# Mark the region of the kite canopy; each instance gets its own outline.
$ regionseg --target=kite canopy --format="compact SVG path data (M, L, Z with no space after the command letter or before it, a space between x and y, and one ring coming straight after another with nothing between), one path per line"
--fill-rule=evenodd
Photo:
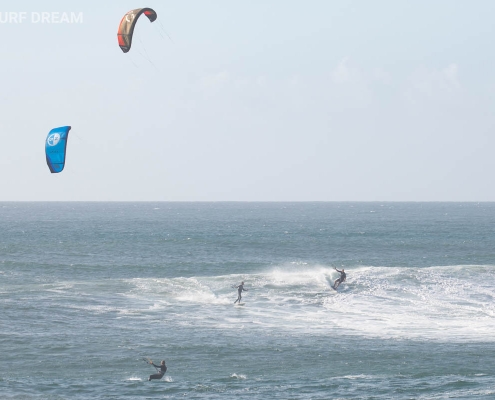
M62 126L64 127L53 128L49 133L46 139L45 145L46 161L49 168L52 173L59 173L64 169L66 156L66 149L68 137L68 134L72 126Z
M144 13L148 18L150 22L154 22L157 18L157 14L153 9L149 8L142 8L136 9L130 11L125 14L120 23L118 30L118 42L120 47L125 54L130 50L131 46L134 29L136 23L139 17Z

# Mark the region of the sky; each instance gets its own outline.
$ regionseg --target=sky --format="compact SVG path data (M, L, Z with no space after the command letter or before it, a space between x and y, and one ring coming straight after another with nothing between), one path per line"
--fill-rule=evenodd
M138 1L134 0L0 1L0 32L2 48L0 55L0 201L495 201L494 169L495 87L495 1L469 1L235 0ZM44 141L52 127L71 125L65 170L52 175L45 162ZM151 24L144 16L137 23L131 50L125 55L118 46L116 33L120 20L128 10L149 6L157 12L158 20ZM79 21L56 23L63 13L78 15ZM50 20L38 22L42 12L50 13Z

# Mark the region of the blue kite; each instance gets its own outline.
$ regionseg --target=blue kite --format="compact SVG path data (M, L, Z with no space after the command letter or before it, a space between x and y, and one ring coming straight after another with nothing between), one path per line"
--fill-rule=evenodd
M50 131L46 139L45 145L46 161L51 173L59 173L64 169L66 157L66 151L68 136L71 126L64 126L62 127L55 128Z

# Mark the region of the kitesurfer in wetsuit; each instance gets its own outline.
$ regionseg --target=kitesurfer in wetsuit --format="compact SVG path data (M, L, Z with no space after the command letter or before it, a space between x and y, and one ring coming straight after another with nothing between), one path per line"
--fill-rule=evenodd
M162 379L167 369L166 365L165 364L165 360L162 360L160 365L155 365L151 360L150 362L154 367L158 369L159 368L160 370L155 374L150 375L148 380L150 381L153 379Z
M346 280L346 275L343 268L341 271L338 270L334 267L335 270L341 274L339 278L337 280L336 279L332 288L335 289L337 289L340 284Z
M249 291L246 289L244 289L243 284L244 286L244 282L240 282L242 283L238 286L235 287L238 289L238 297L234 304L238 302L240 303L242 297L241 295L242 291Z

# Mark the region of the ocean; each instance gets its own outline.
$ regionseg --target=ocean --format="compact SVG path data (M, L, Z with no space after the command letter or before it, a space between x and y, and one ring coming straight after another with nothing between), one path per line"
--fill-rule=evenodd
M209 203L125 202L0 202L0 398L5 399L448 399L495 399L495 203L271 203L215 202ZM147 381L156 370L142 358L150 357L156 365L165 359L168 369L163 380ZM339 275L334 268L345 269L348 279L335 291L330 287ZM246 282L241 306L234 306L240 281Z

